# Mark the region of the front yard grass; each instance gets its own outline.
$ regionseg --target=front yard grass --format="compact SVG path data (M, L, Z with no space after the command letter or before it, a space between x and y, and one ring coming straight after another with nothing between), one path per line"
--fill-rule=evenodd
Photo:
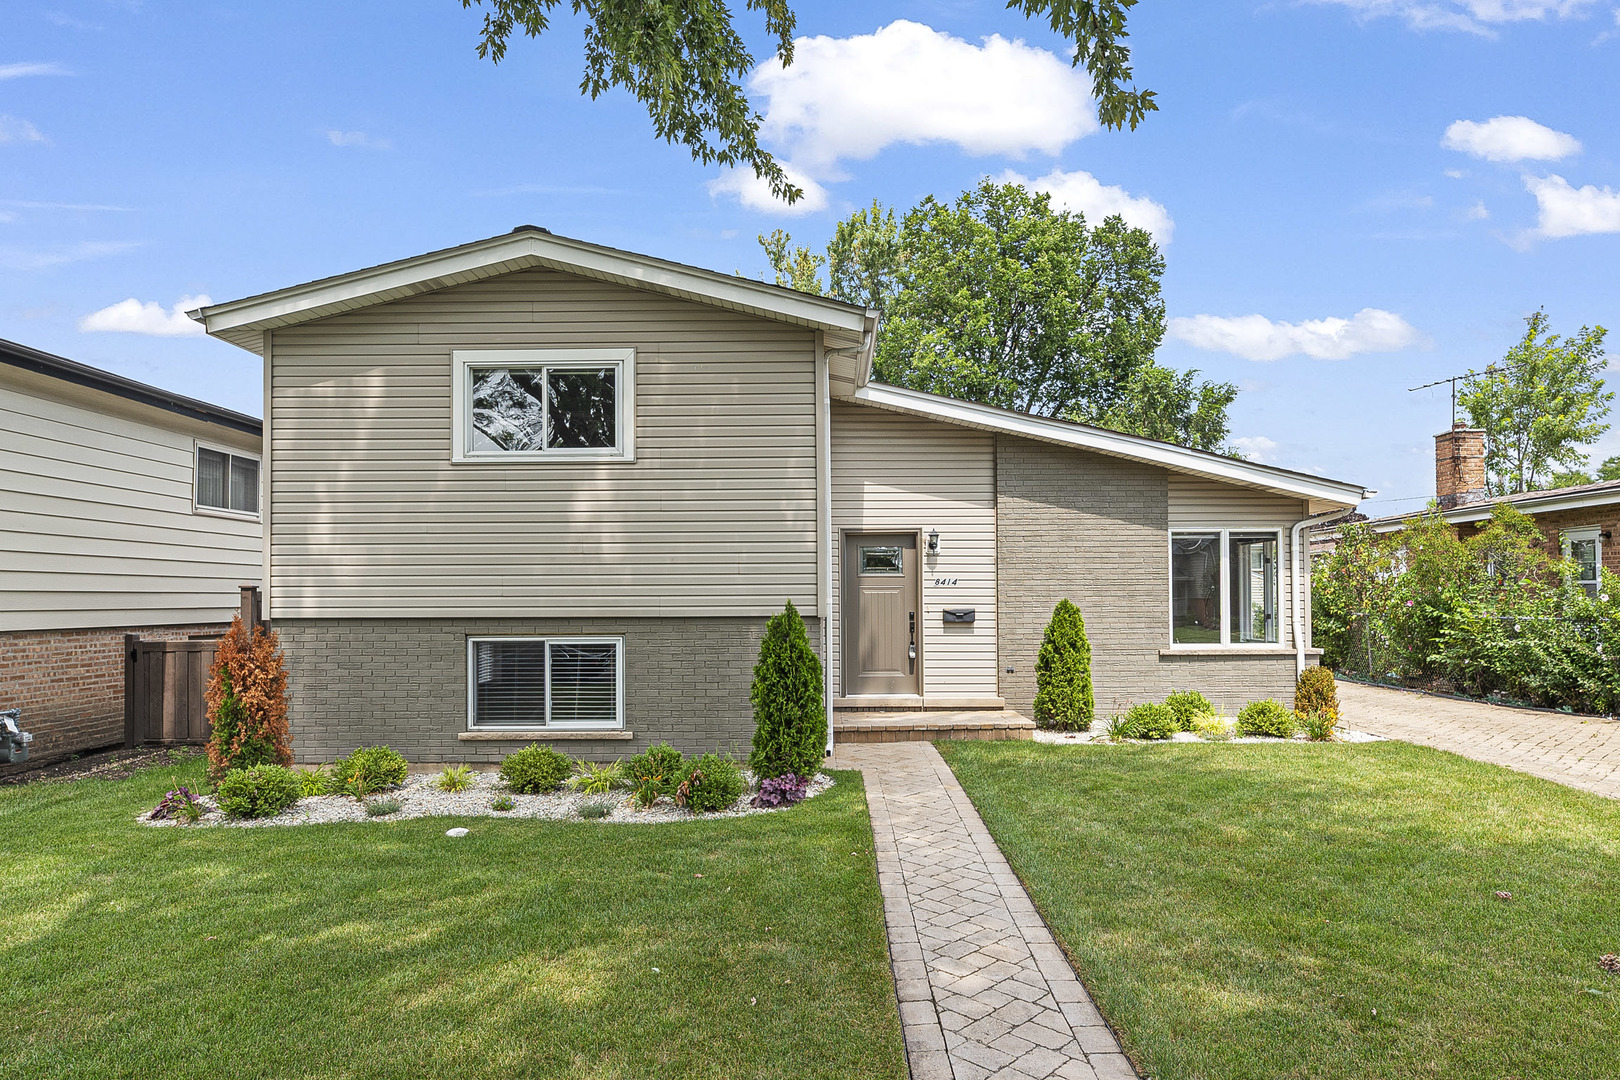
M840 773L834 789L785 813L665 826L437 818L386 823L247 829L145 828L131 820L177 782L201 785L201 764L150 769L128 780L29 785L0 791L0 1017L0 1077L415 1078L877 1077L904 1080L905 1067L860 774ZM443 835L456 824L472 830L464 839Z
M940 746L994 836L1143 1072L1157 1080L1272 1078L1507 1080L1620 1076L1620 978L1607 978L1596 960L1620 949L1620 804L1532 777L1407 744L1072 747L963 741Z

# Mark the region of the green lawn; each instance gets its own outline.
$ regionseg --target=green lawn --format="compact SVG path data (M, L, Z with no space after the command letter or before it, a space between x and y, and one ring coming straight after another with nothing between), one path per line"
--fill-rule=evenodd
M860 775L840 772L836 788L788 812L753 818L647 826L542 823L480 818L262 829L148 829L131 821L177 778L200 783L201 765L192 763L117 780L0 788L0 1077L275 1078L761 1077L904 1078L905 1068ZM464 840L443 836L458 823L473 830Z
M1398 743L1347 745L1206 745L1059 747L1009 742L962 742L940 748L1143 1072L1158 1080L1236 1080L1250 1077L1483 1080L1620 1077L1620 978L1605 977L1596 959L1620 948L1620 803L1451 755Z

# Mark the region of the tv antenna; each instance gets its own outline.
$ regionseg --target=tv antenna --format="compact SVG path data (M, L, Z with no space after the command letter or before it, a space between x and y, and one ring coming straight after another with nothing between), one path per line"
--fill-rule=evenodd
M1471 371L1467 373L1444 378L1417 387L1409 388L1408 393L1445 384L1450 384L1452 423L1453 428L1457 422L1457 383L1497 372L1497 368L1492 365L1479 372Z

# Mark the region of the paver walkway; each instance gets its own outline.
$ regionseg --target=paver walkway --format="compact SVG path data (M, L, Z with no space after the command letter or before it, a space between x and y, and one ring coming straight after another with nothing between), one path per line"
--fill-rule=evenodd
M1336 683L1345 727L1452 752L1614 798L1620 798L1620 723L1556 713L1489 705L1343 681Z
M930 742L838 745L831 764L840 768L860 768L864 774L905 1041L913 1080L1133 1080L1137 1075L947 765Z

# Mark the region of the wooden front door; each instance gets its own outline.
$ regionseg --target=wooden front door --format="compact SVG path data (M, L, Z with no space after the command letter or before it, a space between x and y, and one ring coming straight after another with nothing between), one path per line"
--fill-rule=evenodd
M919 573L916 538L914 534L847 534L844 541L843 671L844 695L920 694L920 646Z

